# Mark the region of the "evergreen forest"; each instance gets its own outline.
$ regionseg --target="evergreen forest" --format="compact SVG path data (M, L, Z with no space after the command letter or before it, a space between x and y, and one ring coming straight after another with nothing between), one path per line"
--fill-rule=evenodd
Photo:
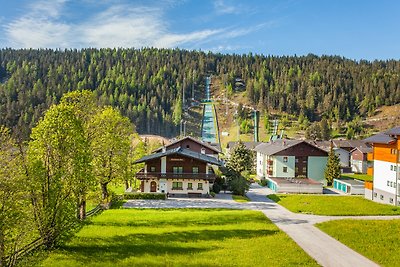
M80 50L24 49L18 50L6 48L0 50L0 124L12 129L26 140L34 126L52 104L58 104L63 94L74 90L88 90L93 91L99 106L110 105L116 108L134 124L138 133L150 133L171 137L178 133L182 110L192 97L193 87L197 101L202 98L205 76L211 74L221 78L229 98L239 90L245 90L246 101L261 111L272 111L282 112L306 118L310 121L318 121L323 117L330 120L347 122L359 116L369 116L378 106L400 104L400 61L393 60L379 61L356 61L337 56L269 56L248 54L244 55L228 55L173 49L144 48L140 49L84 49Z

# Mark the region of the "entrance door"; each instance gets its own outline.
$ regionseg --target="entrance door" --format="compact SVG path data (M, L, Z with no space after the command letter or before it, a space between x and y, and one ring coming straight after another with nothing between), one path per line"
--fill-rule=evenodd
M157 187L156 189L157 185L155 181L152 181L150 185L150 192L156 192L156 191Z
M303 176L307 177L307 171L308 161L308 157L304 156L296 156L295 159L295 176Z

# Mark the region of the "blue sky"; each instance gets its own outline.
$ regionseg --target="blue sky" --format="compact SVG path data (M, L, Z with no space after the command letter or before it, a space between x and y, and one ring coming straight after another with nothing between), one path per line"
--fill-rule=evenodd
M155 1L109 0L0 0L0 47L27 48L72 48L95 47L134 47L138 48L146 46L171 48L175 47L225 53L247 53L271 55L305 55L309 53L320 55L338 55L353 59L400 59L400 1L344 0L249 0L245 1L227 0L161 0Z

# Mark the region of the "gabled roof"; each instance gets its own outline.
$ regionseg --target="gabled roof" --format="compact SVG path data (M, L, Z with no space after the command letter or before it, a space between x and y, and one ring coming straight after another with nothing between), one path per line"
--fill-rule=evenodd
M191 158L208 163L215 165L221 166L222 164L223 163L214 157L204 154L192 151L193 150L185 149L180 147L172 149L161 152L160 152L145 156L138 160L134 162L135 164L145 162L154 159L160 158L165 156L174 155L180 155Z
M217 147L213 146L210 144L194 138L189 136L186 136L186 137L179 139L165 146L167 148L176 144L186 139L188 139L212 150L218 153L221 153L221 149L220 151ZM154 152L158 152L162 150L162 147L160 147L153 151Z
M374 135L368 138L364 139L365 142L370 143L388 144L392 143L396 141L396 139L384 133L380 133L375 135Z
M263 143L264 142L258 142L251 141L247 142L242 142L246 148L250 150L254 150L256 146L257 146ZM231 149L236 147L237 146L239 142L237 141L231 141L227 143L227 148Z
M304 140L296 140L278 139L280 140L272 141L274 142L263 143L255 147L255 151L262 153L266 155L273 155L289 148L297 145L301 143L305 143L316 148L317 149L322 151L326 154L326 151Z
M396 136L400 135L400 126L396 126L398 127L395 127L385 132L385 134L390 135L398 135Z
M368 146L360 146L362 147L357 147L351 150L350 153L351 153L356 150L358 150L362 153L365 154L373 152L373 148Z
M332 140L333 146L335 148L352 148L352 149L356 147L366 146L365 141L363 140ZM312 144L314 144L318 147L322 148L326 150L326 149L330 150L331 142L332 141L313 141Z

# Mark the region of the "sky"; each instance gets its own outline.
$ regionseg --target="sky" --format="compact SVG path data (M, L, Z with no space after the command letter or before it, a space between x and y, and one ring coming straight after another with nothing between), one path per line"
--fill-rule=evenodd
M208 51L227 54L244 54L248 53L281 56L306 55L310 53L318 55L337 55L356 60L400 59L400 1L394 0L249 0L161 0L155 1L141 0L0 0L0 47L25 48L44 48L129 47L139 48L144 47L173 48Z

